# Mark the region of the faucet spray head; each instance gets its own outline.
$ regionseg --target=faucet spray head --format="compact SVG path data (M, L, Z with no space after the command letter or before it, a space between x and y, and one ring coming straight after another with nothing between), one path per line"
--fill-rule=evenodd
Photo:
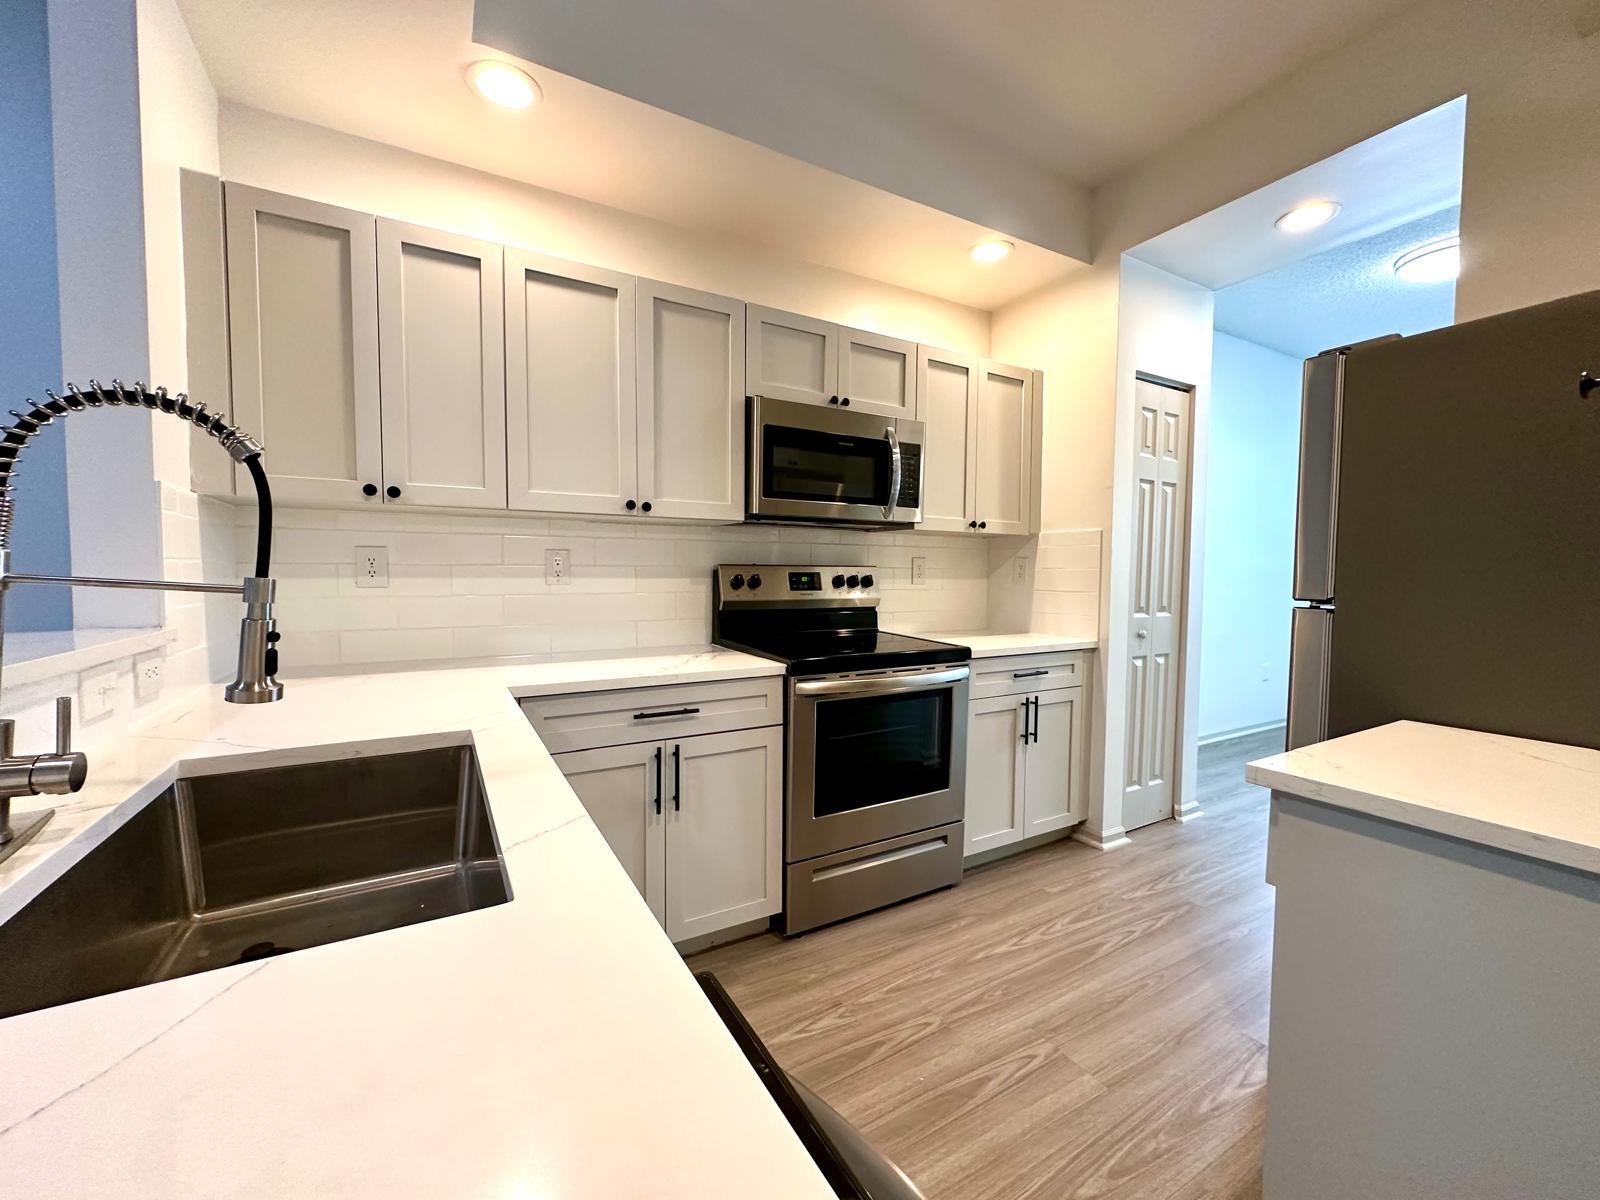
M250 704L273 702L282 698L284 686L275 679L277 668L276 632L272 612L276 581L270 578L253 576L243 580L243 594L247 611L241 626L237 679L225 688L224 697L229 703Z

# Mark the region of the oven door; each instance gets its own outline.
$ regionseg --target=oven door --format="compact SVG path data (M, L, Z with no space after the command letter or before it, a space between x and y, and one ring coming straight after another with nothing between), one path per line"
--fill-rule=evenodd
M748 494L747 516L753 520L840 522L861 525L908 525L920 520L922 423L757 397L749 398Z
M795 862L958 821L963 819L969 667L963 665L850 677L794 680L790 683L787 768L786 860Z

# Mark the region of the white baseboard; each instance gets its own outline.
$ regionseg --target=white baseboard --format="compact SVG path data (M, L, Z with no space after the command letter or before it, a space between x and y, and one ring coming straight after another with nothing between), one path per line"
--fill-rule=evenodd
M1083 826L1072 834L1072 839L1102 851L1115 850L1132 844L1124 829L1119 827L1097 832Z
M1198 740L1198 745L1203 747L1243 738L1277 729L1286 729L1286 722L1282 719L1260 724L1242 727L1201 736Z

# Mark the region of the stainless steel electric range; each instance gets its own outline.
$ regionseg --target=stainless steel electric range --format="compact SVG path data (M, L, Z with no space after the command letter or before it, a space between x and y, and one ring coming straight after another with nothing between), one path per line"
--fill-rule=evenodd
M713 641L786 664L785 895L780 927L784 934L798 933L959 881L962 871L966 727L970 650L966 647L895 634L878 629L879 588L872 567L764 565L721 565L713 571Z

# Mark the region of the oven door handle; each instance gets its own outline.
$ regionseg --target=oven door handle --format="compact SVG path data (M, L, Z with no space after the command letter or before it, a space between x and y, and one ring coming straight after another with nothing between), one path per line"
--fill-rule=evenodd
M884 520L891 520L894 509L898 506L903 477L903 460L895 427L892 422L886 426L885 434L890 446L891 458L891 472L889 490L886 503L883 509Z
M794 694L804 697L840 697L880 695L933 689L961 682L969 678L970 667L964 665L954 668L914 675L888 676L867 678L810 680L794 683Z

